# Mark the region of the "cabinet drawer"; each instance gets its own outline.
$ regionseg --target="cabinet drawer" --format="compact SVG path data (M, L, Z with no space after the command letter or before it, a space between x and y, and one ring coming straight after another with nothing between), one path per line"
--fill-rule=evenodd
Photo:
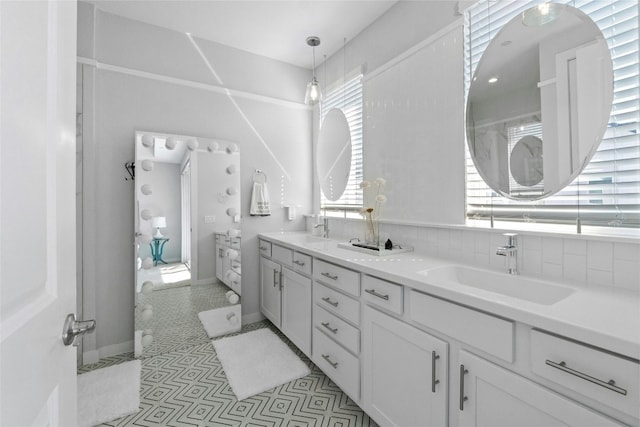
M314 303L331 312L340 316L356 325L359 325L360 315L360 305L359 301L353 299L320 283L314 282Z
M514 359L514 323L509 321L412 290L409 299L410 319L420 324L436 330L511 363Z
M338 288L355 296L359 296L359 273L321 260L315 259L313 261L313 271L314 279Z
M271 257L272 249L272 245L270 242L260 239L259 242L259 250L260 254L264 256Z
M303 274L311 275L312 267L312 260L311 256L297 252L293 252L293 269Z
M637 417L640 400L638 379L640 378L640 366L637 361L633 361L617 355L536 330L531 330L531 357L532 371L536 374L583 395L607 405L627 414Z
M318 329L324 332L331 338L343 345L346 348L355 354L359 354L360 331L356 328L347 323L335 315L314 304L313 311L314 326Z
M288 266L292 266L293 252L292 250L272 243L271 255L272 259L283 264Z
M324 333L314 330L313 333L313 360L316 365L355 401L359 401L360 386L360 374L359 359L347 351L338 344L327 337Z
M373 277L369 276L363 276L363 298L369 303L386 309L397 314L401 315L403 311L403 299L402 301L403 290L402 286Z

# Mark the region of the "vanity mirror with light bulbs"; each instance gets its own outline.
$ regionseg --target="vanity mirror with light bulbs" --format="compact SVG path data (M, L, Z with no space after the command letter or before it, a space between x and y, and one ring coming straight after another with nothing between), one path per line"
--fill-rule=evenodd
M227 322L220 328L239 329L241 324L240 295L241 254L240 191L240 156L237 144L208 138L141 131L135 133L135 201L134 224L136 232L135 247L135 357L148 357L178 348L184 344L210 340L197 314L228 306L229 310L220 322ZM233 288L220 279L217 246L221 239L233 239L234 269L238 273Z
M483 53L472 79L467 99L466 127L468 147L477 171L490 188L507 199L528 201L542 199L559 192L576 178L591 159L603 138L610 115L613 97L613 75L612 60L606 40L597 25L583 11L568 5L546 2L527 10L511 19L496 35Z

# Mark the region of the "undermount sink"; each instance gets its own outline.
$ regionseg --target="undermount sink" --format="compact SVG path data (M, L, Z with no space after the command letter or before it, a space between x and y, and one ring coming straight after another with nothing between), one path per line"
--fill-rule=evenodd
M545 281L497 272L458 265L450 265L421 271L418 274L424 275L432 284L443 285L452 283L459 284L543 305L552 305L564 299L573 293L573 289Z

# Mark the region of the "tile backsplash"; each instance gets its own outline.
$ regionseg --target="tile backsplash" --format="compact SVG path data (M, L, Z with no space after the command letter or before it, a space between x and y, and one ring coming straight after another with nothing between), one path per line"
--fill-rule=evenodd
M619 241L625 239L606 239L584 235L575 236L518 231L518 267L520 274L554 280L585 287L595 287L640 292L640 240ZM403 243L414 247L416 252L491 269L502 271L506 269L504 257L496 255L496 248L506 243L502 230L481 229L461 227L444 227L392 224L383 222L380 226L381 239L391 238L394 243ZM347 240L354 237L362 237L364 227L361 221L352 219L330 218L330 238Z

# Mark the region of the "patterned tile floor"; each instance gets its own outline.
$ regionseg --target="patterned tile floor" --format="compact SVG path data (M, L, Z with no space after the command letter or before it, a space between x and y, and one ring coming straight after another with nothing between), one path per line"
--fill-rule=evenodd
M290 342L268 320L243 326L241 333L265 327L270 328L288 344L292 349L311 369L311 374L305 377L277 387L271 390L238 402L232 392L210 341L202 342L198 340L184 342L179 345L161 346L166 350L142 359L140 412L112 421L101 426L316 426L338 426L343 427L378 426L300 351ZM132 352L118 356L103 359L95 364L81 367L77 372L81 373L133 359Z

